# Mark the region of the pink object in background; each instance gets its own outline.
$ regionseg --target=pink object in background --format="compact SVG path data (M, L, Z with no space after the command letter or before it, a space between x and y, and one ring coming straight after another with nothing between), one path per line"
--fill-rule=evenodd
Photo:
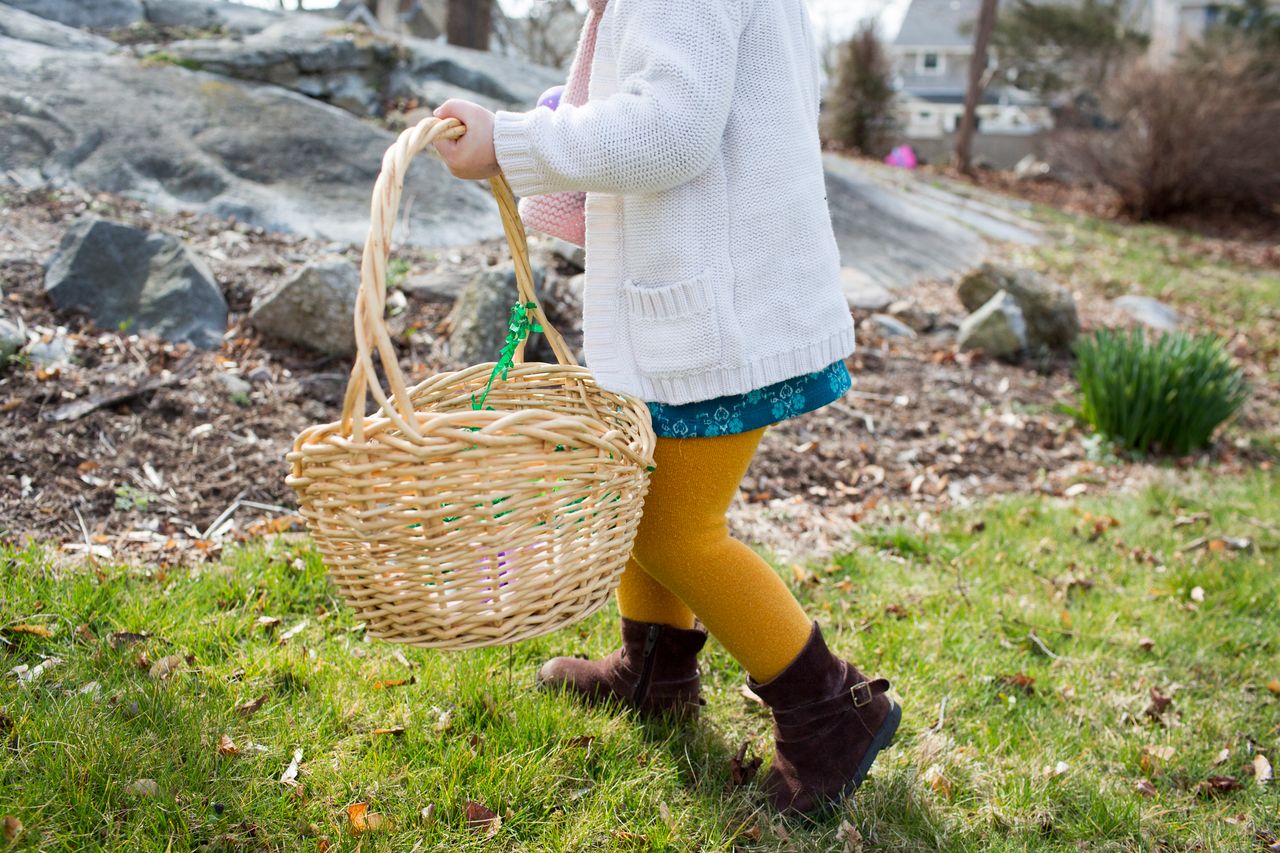
M910 170L917 168L918 162L915 154L912 148L908 145L900 145L893 148L889 155L886 156L884 162L889 165Z
M562 192L546 194L520 199L519 212L526 226L579 246L585 246L585 212L586 192ZM591 65L594 55L599 22L609 0L589 0L589 12L574 58L566 86L550 89L539 98L538 107L546 106L554 111L563 103L582 107L588 100Z

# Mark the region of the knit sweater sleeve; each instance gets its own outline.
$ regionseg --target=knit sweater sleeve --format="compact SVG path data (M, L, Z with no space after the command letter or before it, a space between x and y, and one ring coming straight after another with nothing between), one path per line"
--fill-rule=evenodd
M737 0L611 0L609 14L616 15L612 28L618 83L618 92L577 107L563 103L554 111L542 108L522 113L498 111L494 139L498 162L517 193L523 196L571 190L621 194L652 193L677 186L703 173L721 142L728 118L737 62L739 34Z

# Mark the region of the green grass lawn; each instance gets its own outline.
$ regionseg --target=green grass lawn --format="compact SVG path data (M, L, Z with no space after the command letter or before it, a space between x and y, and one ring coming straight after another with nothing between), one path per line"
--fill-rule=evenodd
M864 545L828 564L779 566L826 625L834 648L893 681L906 713L898 744L884 755L854 803L820 824L783 823L769 814L754 783L732 787L731 760L740 744L769 760L769 723L764 711L738 692L744 675L714 643L705 661L707 712L690 728L642 723L625 712L588 708L532 690L535 666L550 654L605 653L615 638L611 615L512 648L441 654L365 640L304 544L249 546L215 565L183 568L62 566L41 548L0 550L0 673L59 657L35 679L0 678L0 812L23 825L11 849L32 850L1178 850L1262 851L1280 835L1280 790L1249 775L1259 753L1280 764L1280 476L1215 481L1184 472L1136 496L1062 501L1013 499L943 516L939 533L868 529ZM363 802L380 826L357 836L345 809ZM499 813L502 822L467 828L469 800ZM1207 794L1201 782L1228 776L1241 787ZM280 782L297 749L302 751L294 785ZM178 667L167 679L148 674L161 661ZM840 832L842 820L857 828L863 847ZM1151 691L1172 699L1158 714ZM239 754L219 754L226 735ZM1222 537L1250 540L1236 551Z

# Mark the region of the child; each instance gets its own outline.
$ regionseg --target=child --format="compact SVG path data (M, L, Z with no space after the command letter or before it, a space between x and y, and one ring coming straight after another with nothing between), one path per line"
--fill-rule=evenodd
M839 284L840 263L826 201L818 133L819 70L804 0L592 0L564 101L557 108L493 114L472 102L448 100L434 114L458 119L469 129L461 139L436 144L455 176L479 180L503 172L522 198L553 194L562 202L585 192L586 272L583 301L584 348L588 365L601 386L649 401L657 434L656 467L635 544L619 588L622 648L600 661L555 658L541 669L538 682L595 699L613 699L646 712L691 711L700 703L697 658L708 629L747 670L752 688L774 711L776 753L763 785L772 805L787 813L811 813L854 790L896 731L901 714L884 679L871 679L828 651L820 631L767 563L727 533L725 514L768 424L818 408L842 396L851 382L843 360L854 348L853 324Z

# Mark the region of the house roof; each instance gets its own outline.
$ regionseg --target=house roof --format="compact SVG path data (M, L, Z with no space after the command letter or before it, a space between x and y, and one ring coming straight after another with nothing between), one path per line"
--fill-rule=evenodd
M977 0L912 0L894 42L895 46L950 47L969 47L972 43L972 34L962 34L962 25L971 23L976 20L979 7Z

